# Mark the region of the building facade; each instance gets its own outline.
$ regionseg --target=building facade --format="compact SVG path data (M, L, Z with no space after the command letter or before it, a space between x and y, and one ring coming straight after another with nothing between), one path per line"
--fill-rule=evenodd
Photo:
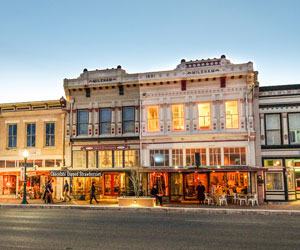
M221 193L226 192L232 195L235 190L239 192L246 188L248 192L259 193L260 201L263 201L263 186L260 180L264 177L260 167L260 145L256 143L258 114L255 110L258 106L257 72L253 71L253 66L251 62L243 64L233 64L223 56L221 58L204 60L188 61L182 60L175 70L139 74L139 79L141 106L141 140L142 172L145 172L143 182L144 191L147 195L155 184L164 196L166 200L183 202L197 200L197 185L201 182L209 193Z
M89 71L85 70L77 79L64 79L64 86L67 99L66 136L66 165L69 169L76 170L91 170L101 172L101 177L87 177L89 178L76 177L72 179L72 191L75 198L82 199L89 199L91 183L95 182L98 196L102 199L109 199L130 193L130 180L129 182L130 171L139 167L140 163L139 157L140 145L139 136L140 130L139 123L140 119L139 106L139 88L136 74L129 75L119 66L115 69L99 70Z
M284 201L300 199L300 84L296 85L285 85L260 87L259 102L260 124L260 133L262 164L267 171L265 173L265 196L267 201L277 200Z
M0 197L6 197L13 198L22 196L22 188L23 178L21 178L21 173L24 166L23 151L26 149L29 153L27 164L27 191L31 198L40 198L43 192L46 181L50 179L50 170L60 169L64 164L64 119L64 113L61 107L61 101L57 100L53 101L45 101L5 104L0 104ZM54 179L54 192L55 198L61 198L61 189L60 180Z

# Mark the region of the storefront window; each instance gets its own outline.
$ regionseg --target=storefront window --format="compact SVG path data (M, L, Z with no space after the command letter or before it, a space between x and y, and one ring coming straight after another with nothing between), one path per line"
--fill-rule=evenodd
M139 151L137 150L125 150L125 167L137 167L139 163L139 157L138 159L139 153Z
M264 167L281 167L283 166L282 161L282 159L265 159L264 162Z
M199 122L199 129L203 129L204 130L206 129L210 129L211 123L211 108L210 103L199 103L198 106L198 112L199 118L198 116Z
M150 190L152 189L154 185L156 185L158 189L159 193L160 194L164 196L168 196L169 194L168 178L168 174L166 173L151 173L150 176Z
M105 151L100 151L98 152L99 162L99 167L102 168L112 168L113 164L112 163L112 151L110 150L103 150Z
M86 168L86 151L73 151L73 168Z
M246 163L246 155L245 148L224 148L224 165L230 166L233 165L245 165Z
M266 114L265 119L266 117L266 133L267 145L280 145L281 143L281 131L280 114Z
M159 131L159 107L157 106L151 106L147 108L147 117L148 131L151 132L155 132Z
M123 107L122 116L122 123L123 133L134 133L135 131L135 107Z
M121 150L115 150L114 153L114 167L117 168L122 168L123 166L123 151Z
M169 167L169 150L150 150L150 165L154 167Z
M207 175L205 174L193 173L189 173L191 174L185 174L184 177L184 193L185 199L197 199L197 187L200 183L201 182L205 187L206 192L208 191L207 184Z
M171 173L171 199L174 200L178 200L183 194L183 174L179 173Z
M12 168L16 167L16 161L11 160L7 160L6 163L6 168Z
M43 165L43 161L41 160L35 160L34 163L35 167L42 167Z
M97 163L96 161L97 157L96 151L88 151L88 168L95 168L98 166L96 165Z
M12 175L4 175L3 178L3 195L9 195L16 194L16 176Z
M111 108L101 108L100 111L100 129L100 134L110 134L111 132Z
M295 173L293 168L287 168L287 176L288 190L290 191L294 191L295 189Z
M273 173L267 172L266 175L266 190L269 191L282 191L284 190L283 185L283 173L279 172L280 173Z
M178 104L176 105L172 105L172 126L173 130L178 131L184 130L184 105L182 104Z
M229 129L239 128L239 118L238 105L238 101L226 101L225 104L226 123L226 128Z
M50 160L45 160L45 167L54 167L55 163L55 160L49 159Z
M287 167L300 167L300 158L297 159L297 158L293 159L287 159L285 160L286 166Z
M77 135L86 135L88 134L88 130L89 114L88 110L78 110L77 113Z
M4 160L0 160L0 168L5 168L5 161Z
M208 165L213 166L221 165L221 149L219 148L210 148L209 151L209 160L210 164Z
M195 153L199 153L200 155L200 162L201 166L205 166L206 164L206 149L204 148L198 149L186 149L186 165L189 166L196 166L195 155Z
M181 149L172 149L172 166L174 167L183 166L183 150Z
M300 113L290 113L289 115L288 113L288 118L289 132L290 144L300 144Z

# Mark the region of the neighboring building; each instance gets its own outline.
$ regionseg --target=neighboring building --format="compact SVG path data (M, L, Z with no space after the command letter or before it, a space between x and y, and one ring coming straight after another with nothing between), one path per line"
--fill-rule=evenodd
M101 172L101 177L74 177L72 180L72 192L74 196L79 199L88 199L90 191L91 183L95 182L99 196L103 199L108 198L115 198L120 195L130 193L130 183L129 179L130 171L139 167L139 151L140 147L139 134L139 122L140 118L139 109L139 97L138 74L128 74L119 66L115 69L89 71L85 70L77 79L64 79L64 86L67 99L66 138L66 165L69 169L76 170L92 170Z
M221 58L191 61L182 60L176 69L168 71L152 72L143 73L138 75L140 89L141 109L141 133L142 165L144 193L148 194L155 183L166 200L183 202L197 199L196 187L201 181L205 186L207 192L221 192L225 190L232 194L235 189L239 191L245 188L250 192L259 193L260 201L264 200L263 193L263 185L261 180L263 176L260 159L260 144L255 142L260 135L255 133L259 126L254 127L259 122L258 109L258 92L257 73L253 69L253 63L233 64L223 56Z
M260 87L259 101L260 123L261 131L262 165L268 170L265 174L265 184L266 200L269 201L273 200L284 201L300 199L300 84L296 85L285 85Z
M0 104L0 197L19 197L23 181L20 177L21 173L21 169L24 165L24 161L22 153L26 148L29 152L27 164L28 168L28 178L27 187L30 197L39 198L44 190L45 183L50 177L50 170L59 169L64 163L64 113L61 107L61 101L45 101L18 103ZM53 178L55 182L54 185L54 194L56 198L61 198L60 179Z

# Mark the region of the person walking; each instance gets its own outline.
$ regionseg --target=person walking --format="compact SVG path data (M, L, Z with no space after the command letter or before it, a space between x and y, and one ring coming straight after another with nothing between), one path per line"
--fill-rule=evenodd
M91 190L90 197L90 204L92 204L92 201L94 198L97 204L99 203L96 198L96 191L95 182L92 182Z
M205 196L205 186L200 182L198 186L197 187L197 195L199 202L199 204L204 204Z
M156 204L157 202L158 200L161 207L162 205L162 196L158 194L160 193L159 192L157 186L158 185L154 185L151 190L151 192L150 192L152 196L154 196L156 199Z
M65 183L63 188L64 198L64 202L68 201L67 200L68 197L69 201L71 201L71 197L69 195L69 185L67 180L65 180Z

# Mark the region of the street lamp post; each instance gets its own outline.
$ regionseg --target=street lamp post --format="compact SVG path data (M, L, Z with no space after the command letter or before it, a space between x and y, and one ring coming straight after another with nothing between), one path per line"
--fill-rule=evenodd
M30 153L26 150L23 151L24 163L24 177L23 192L23 199L21 204L28 204L27 200L26 185L27 184L26 181L26 173L27 165L27 161L29 154Z

